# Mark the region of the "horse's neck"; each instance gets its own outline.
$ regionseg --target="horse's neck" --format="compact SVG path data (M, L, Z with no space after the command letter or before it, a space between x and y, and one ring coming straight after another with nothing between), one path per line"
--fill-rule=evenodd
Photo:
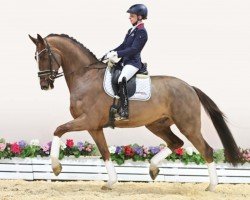
M60 51L62 59L62 67L65 74L69 74L70 73L78 70L98 60L92 56L87 50L85 51L81 50L81 48L66 38L62 38L57 36L54 37L48 38L50 44L51 44L57 49Z
M103 63L96 63L98 60L92 56L89 52L85 52L82 50L77 46L71 42L66 39L56 38L53 40L52 38L50 41L51 44L60 51L62 59L62 67L69 90L72 91L73 89L79 87L77 86L80 80L81 82L86 81L100 81L100 77L104 74L103 73L104 70L92 69L90 68L101 67L105 67Z

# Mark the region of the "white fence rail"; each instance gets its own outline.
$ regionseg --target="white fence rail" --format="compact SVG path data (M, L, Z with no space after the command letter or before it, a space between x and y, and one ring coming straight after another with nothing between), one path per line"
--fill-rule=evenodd
M95 157L93 158L85 157L83 158L66 158L61 161L63 168L62 173L58 176L54 175L51 169L49 158L33 158L19 159L15 158L11 160L9 159L0 159L0 179L14 179L37 180L107 180L108 177L104 163L101 159ZM182 163L175 163L164 161L159 166L161 171L155 181L180 182L209 182L207 166L203 165L190 164L186 165ZM119 181L152 181L149 175L149 163L145 162L139 162L127 161L121 166L115 164L115 166ZM250 183L250 164L239 165L238 167L234 167L228 164L217 164L217 172L220 183Z

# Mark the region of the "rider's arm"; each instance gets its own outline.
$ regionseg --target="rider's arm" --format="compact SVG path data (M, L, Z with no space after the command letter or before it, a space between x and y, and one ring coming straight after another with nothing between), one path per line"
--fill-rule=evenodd
M124 49L124 45L125 41L123 41L123 43L116 48L111 51L118 51Z
M148 37L147 36L147 32L143 29L141 29L137 31L134 41L131 47L129 47L125 49L117 50L118 57L125 57L133 55L141 51L147 41Z

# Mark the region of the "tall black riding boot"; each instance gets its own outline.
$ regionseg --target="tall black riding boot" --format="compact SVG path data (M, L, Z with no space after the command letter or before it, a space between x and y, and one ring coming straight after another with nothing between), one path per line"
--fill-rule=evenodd
M116 119L118 120L128 120L129 116L129 104L127 88L127 82L125 77L123 78L121 83L119 83L119 89L120 103L121 103L119 111L119 116L120 114L119 118Z

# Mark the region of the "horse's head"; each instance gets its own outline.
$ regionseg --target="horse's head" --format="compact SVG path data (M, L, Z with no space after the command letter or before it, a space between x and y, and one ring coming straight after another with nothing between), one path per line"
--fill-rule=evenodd
M33 38L33 37L29 35L29 37L36 46L36 49L35 58L37 62L39 70L38 75L40 79L40 85L42 90L46 90L55 88L54 87L54 82L55 78L57 78L61 76L61 75L57 73L61 65L61 57L58 50L49 45L48 41L47 40L42 38L39 34L37 34L37 38Z

